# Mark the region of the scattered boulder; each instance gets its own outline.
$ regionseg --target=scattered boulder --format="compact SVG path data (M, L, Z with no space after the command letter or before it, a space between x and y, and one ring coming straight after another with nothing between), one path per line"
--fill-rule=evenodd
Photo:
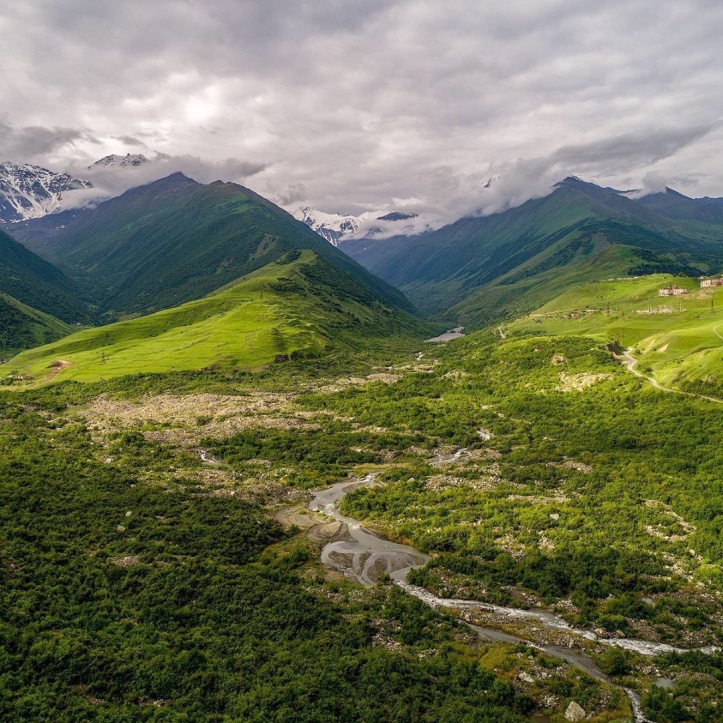
M586 718L586 712L580 705L573 701L571 701L566 710L564 716L566 720L571 721L580 721Z

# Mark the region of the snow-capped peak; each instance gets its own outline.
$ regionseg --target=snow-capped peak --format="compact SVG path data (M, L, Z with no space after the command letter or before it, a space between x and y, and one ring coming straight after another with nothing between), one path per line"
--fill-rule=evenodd
M383 234L390 235L405 235L418 232L412 225L401 223L416 218L416 214L384 211L384 210L364 212L358 216L327 213L306 206L298 209L293 213L294 217L304 223L321 236L335 246L341 241L346 239L379 236Z
M92 184L88 181L75 178L66 173L56 173L45 168L24 163L0 162L0 223L7 223L45 216L61 208L63 193L69 191L92 188Z
M148 158L141 154L126 154L125 156L114 154L106 156L92 164L88 169L113 166L118 167L137 167L152 162Z

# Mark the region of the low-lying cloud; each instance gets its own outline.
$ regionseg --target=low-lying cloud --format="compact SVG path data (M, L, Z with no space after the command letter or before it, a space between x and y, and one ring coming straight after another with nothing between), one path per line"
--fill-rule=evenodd
M65 169L74 176L92 182L92 188L69 191L64 194L61 209L66 210L100 202L135 187L140 186L179 172L201 183L210 183L218 180L226 182L244 183L247 179L266 169L267 165L230 158L217 162L210 162L191 155L175 156L160 154L150 158L148 163L137 166L96 166L86 167L75 164L70 165Z
M165 166L203 180L237 180L287 206L306 203L322 210L353 214L390 207L393 198L418 199L409 210L437 219L500 210L546 192L565 175L575 175L620 188L644 188L643 176L658 173L683 192L723 196L723 171L718 161L723 151L720 38L723 33L723 3L708 0L662 5L657 1L550 0L543 3L515 0L499 4L451 0L368 0L254 3L232 0L138 3L119 3L106 0L27 0L4 5L0 12L4 59L0 72L5 112L0 129L0 150L6 159L80 171L108 153L166 154L175 160ZM123 188L125 180L97 178L106 188ZM148 170L124 176L150 180Z

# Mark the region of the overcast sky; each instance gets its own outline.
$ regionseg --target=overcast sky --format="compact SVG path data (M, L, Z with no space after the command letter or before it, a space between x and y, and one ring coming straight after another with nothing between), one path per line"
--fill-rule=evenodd
M202 180L236 180L289 207L306 203L327 211L358 212L372 208L405 208L455 216L481 207L488 212L546 191L553 182L569 174L624 188L669 184L690 195L723 195L723 61L723 3L718 0L387 0L122 0L26 0L3 3L0 15L3 61L0 67L0 160L25 161L76 172L107 153L169 154L164 171L176 165Z

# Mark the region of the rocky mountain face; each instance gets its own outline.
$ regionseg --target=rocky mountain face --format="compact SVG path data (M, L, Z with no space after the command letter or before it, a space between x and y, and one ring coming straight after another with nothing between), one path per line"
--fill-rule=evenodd
M89 166L89 170L97 168L108 167L138 167L152 162L152 161L142 154L127 154L124 156L115 154L111 154L104 157Z
M75 178L66 173L57 173L45 168L24 163L0 162L0 223L11 223L44 216L54 212L60 208L64 192L92 188L92 184L88 181Z

